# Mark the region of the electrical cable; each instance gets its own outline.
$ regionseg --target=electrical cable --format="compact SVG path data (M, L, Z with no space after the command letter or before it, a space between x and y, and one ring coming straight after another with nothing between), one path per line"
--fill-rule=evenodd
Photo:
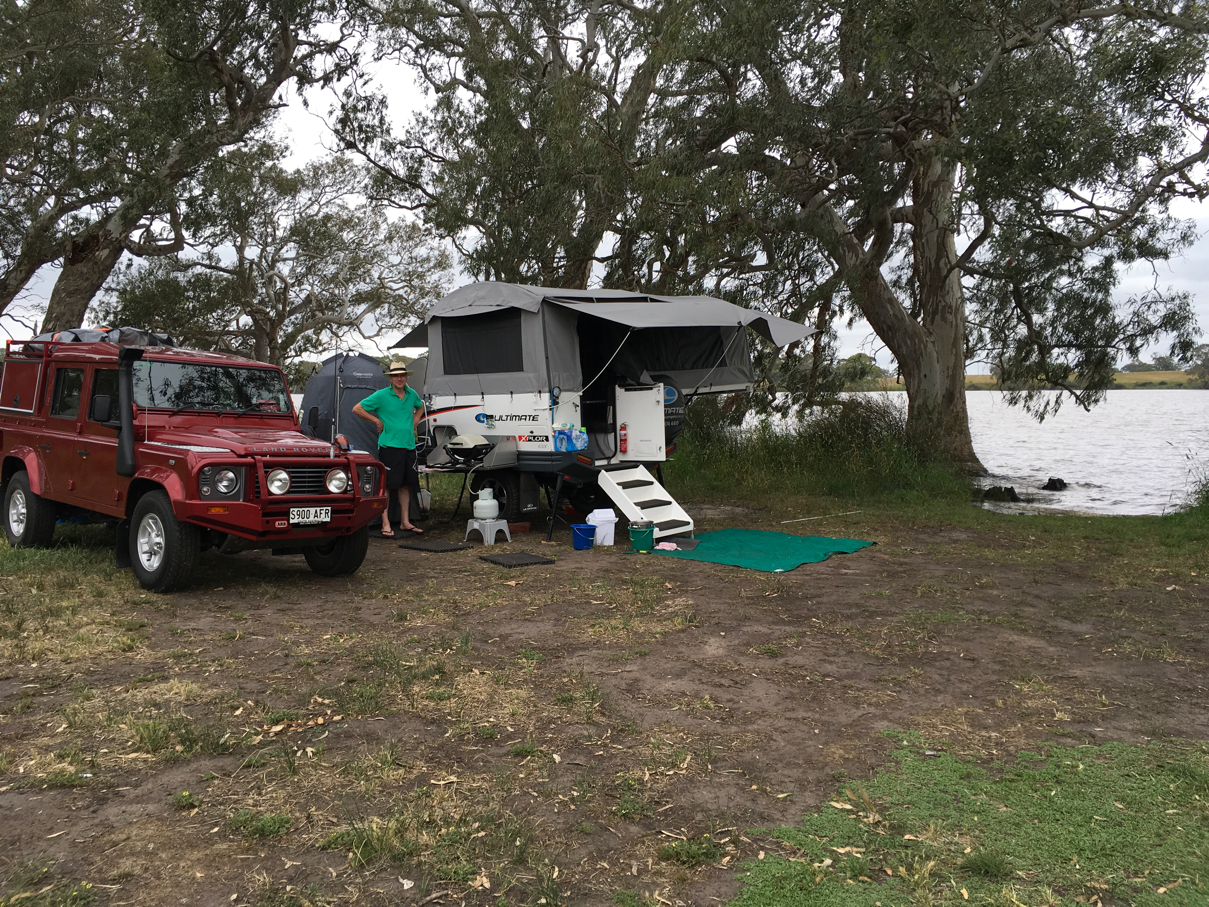
M625 336L612 355L602 368L592 380L584 384L580 391L573 392L572 399L579 397L601 377L605 372L619 353L635 329L630 326ZM565 401L560 398L559 403L568 402L572 400Z

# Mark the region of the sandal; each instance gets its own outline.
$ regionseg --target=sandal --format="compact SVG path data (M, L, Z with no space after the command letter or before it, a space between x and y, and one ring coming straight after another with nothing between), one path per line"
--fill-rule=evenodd
M396 537L396 533L392 530L386 530L380 532L379 537L385 539L393 539Z
M413 527L401 527L402 531L408 532L415 535L421 535L425 531L416 527L412 526Z

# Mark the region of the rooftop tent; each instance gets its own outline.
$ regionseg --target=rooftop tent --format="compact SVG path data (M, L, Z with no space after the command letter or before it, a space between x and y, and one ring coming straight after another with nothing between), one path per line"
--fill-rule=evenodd
M320 368L307 383L300 411L303 433L313 434L307 423L310 408L319 408L319 423L312 436L331 442L333 434L333 414L336 409L335 402L339 392L339 432L347 436L353 448L367 451L377 457L377 436L372 424L355 416L352 411L353 406L375 391L390 385L378 360L362 353L350 354L337 353L323 362Z
M814 331L796 323L709 297L664 297L617 290L568 290L488 282L465 286L439 300L422 325L394 345L417 346L427 342L430 359L425 391L437 395L542 392L554 386L576 392L607 368L616 377L634 384L669 379L688 393L747 389L753 379L745 327L750 327L778 346L808 337Z

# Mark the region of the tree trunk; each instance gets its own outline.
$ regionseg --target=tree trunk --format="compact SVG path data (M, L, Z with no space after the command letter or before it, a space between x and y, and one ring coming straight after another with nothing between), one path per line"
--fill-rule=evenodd
M81 240L74 241L53 288L42 327L42 333L81 327L91 301L113 271L123 252L126 232L115 232L114 218L110 217L98 229L89 231Z
M913 187L915 222L912 237L915 268L920 299L920 322L926 341L924 352L904 374L910 401L907 431L920 442L943 453L949 461L971 473L982 474L986 472L973 449L969 428L965 384L965 307L955 245L954 202L955 164L933 157L917 172Z
M974 450L970 436L965 395L965 320L964 297L956 262L953 216L955 169L954 164L933 157L922 164L914 180L912 226L913 256L920 297L921 316L918 322L905 310L879 269L892 243L888 215L879 248L867 254L833 212L832 221L840 230L839 254L846 279L861 310L875 332L885 342L899 365L908 397L907 434L925 449L935 451L956 467L970 474L986 474Z

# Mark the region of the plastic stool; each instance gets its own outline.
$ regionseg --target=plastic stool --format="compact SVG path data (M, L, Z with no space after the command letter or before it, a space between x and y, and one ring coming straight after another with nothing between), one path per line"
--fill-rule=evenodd
M468 539L471 532L478 529L484 541L483 545L494 545L497 532L501 531L505 534L507 541L512 542L507 521L498 519L494 520L481 520L473 519L468 520L466 534L464 541Z

